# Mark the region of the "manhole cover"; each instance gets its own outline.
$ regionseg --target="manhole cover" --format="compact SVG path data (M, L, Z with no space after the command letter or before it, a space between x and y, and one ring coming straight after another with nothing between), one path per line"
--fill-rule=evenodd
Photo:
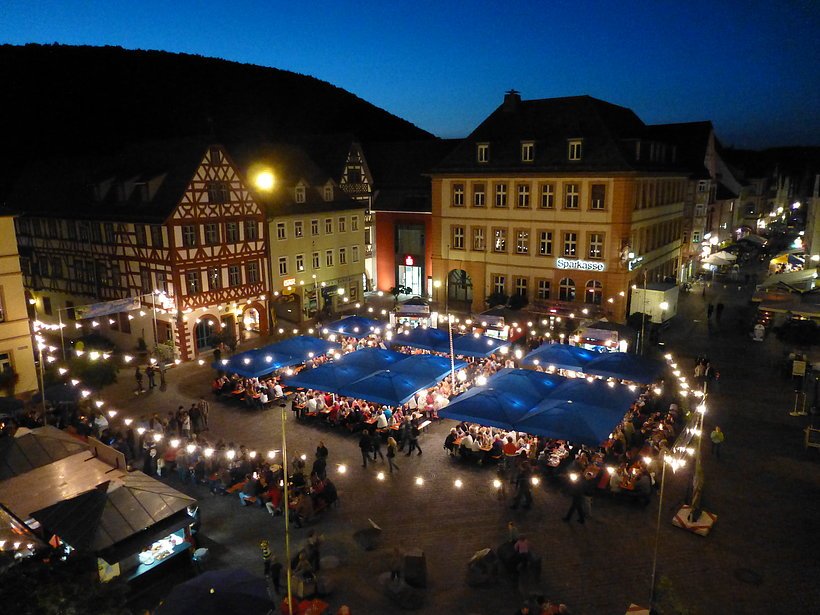
M744 583L756 586L762 584L762 576L754 571L749 569L742 568L734 570L734 575L736 579Z

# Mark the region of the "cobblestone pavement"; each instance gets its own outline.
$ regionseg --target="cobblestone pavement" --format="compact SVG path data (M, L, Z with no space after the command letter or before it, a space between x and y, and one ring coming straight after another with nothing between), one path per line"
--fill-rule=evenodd
M335 588L329 600L334 608L347 603L357 615L398 611L384 596L378 576L386 570L387 551L394 545L423 548L427 557L428 581L422 613L490 614L513 612L533 588L583 614L621 614L631 602L647 605L658 510L658 497L646 509L621 501L596 498L592 518L584 525L560 522L570 502L551 484L541 483L532 510L510 510L508 501L498 501L492 486L492 469L462 466L441 448L449 422L432 426L420 440L423 456L399 457L400 472L379 482L376 473L387 468L381 461L363 470L355 437L295 422L288 417L288 452L304 451L310 456L320 438L330 449L329 471L338 486L342 503L312 526L326 536L323 553L340 555L342 567L327 573ZM782 379L778 367L784 348L772 336L758 344L749 339L751 289L715 283L703 298L699 289L681 298L680 312L662 338L687 373L692 370L694 355L707 354L720 371L720 390L711 392L706 429L720 423L726 434L721 461L711 458L705 446L704 508L719 516L714 532L705 539L675 528L669 522L682 500L687 483L685 475L667 473L659 536L658 575L668 577L682 604L702 614L809 613L818 605L820 478L817 455L804 452L801 431L811 417L789 417L792 401L791 383ZM283 521L256 507L242 508L236 497L210 495L205 487L181 486L174 476L168 483L201 499L203 541L211 550L210 567L240 566L261 574L258 540L268 538L281 557L283 550ZM491 588L469 588L465 582L466 562L476 550L502 543L509 519L531 538L532 549L544 559L540 582L524 587L504 576ZM129 370L103 395L132 416L155 411L165 413L208 393L213 371L191 363L168 371L169 389L135 397ZM211 401L211 433L262 451L281 447L280 411L251 412L217 401ZM354 543L352 533L367 526L370 518L383 528L381 547L367 553ZM707 325L705 305L721 301L726 307L720 324ZM303 540L308 528L291 532L296 547ZM344 462L348 473L339 474L336 467ZM456 477L464 481L461 490L454 487ZM423 487L414 483L418 476L425 478Z

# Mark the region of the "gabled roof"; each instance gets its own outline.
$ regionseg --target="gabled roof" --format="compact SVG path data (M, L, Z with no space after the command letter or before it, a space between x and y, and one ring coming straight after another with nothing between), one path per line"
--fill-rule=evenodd
M264 206L269 217L281 215L294 215L302 213L317 213L364 208L363 204L348 197L338 186L336 181L323 169L319 167L301 147L287 143L267 143L232 147L228 153L236 164L246 184L252 191L256 200ZM252 179L260 170L268 170L273 173L275 180L274 188L269 192L264 192L255 188ZM307 185L305 191L305 200L302 204L295 201L295 188L303 180ZM322 188L329 183L334 186L333 200L325 201Z
M512 171L561 172L570 170L579 172L622 171L664 167L660 164L635 161L634 142L647 137L646 127L633 111L587 95L535 100L521 100L517 93L507 93L505 101L466 138L434 169L433 173L460 171L490 173L494 171ZM583 152L581 161L568 161L568 141L572 139L583 139ZM533 161L525 163L521 161L521 141L535 142ZM476 146L480 143L490 143L489 162L479 164L476 160Z
M342 133L340 134L300 136L292 139L291 143L301 148L320 169L329 177L338 182L341 177L351 149L357 141L352 133Z
M649 133L675 145L677 149L677 161L691 172L694 179L709 179L710 175L704 165L710 138L714 132L713 124L709 121L701 121L697 122L675 123L648 126Z
M7 206L25 215L51 215L78 219L111 220L130 220L150 222L161 222L168 218L181 200L185 190L204 157L209 145L207 140L198 137L135 144L111 155L55 158L37 161L29 165L16 183L8 200ZM140 190L118 191L116 185L131 185L143 182L151 184L146 197Z
M460 141L453 139L437 139L433 140L400 142L374 142L362 144L367 163L373 177L375 195L373 209L379 211L431 212L430 181L429 174L436 165L453 150Z
M51 534L55 534L76 549L99 552L125 540L184 510L189 505L194 504L195 500L138 471L129 473L120 480L103 482L95 488L30 514Z

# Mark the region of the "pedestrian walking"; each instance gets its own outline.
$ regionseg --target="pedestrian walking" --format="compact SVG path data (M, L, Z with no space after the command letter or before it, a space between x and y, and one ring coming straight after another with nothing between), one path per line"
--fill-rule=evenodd
M418 444L418 440L420 433L417 421L415 420L411 422L409 434L409 447L406 456L410 456L413 450L418 450L417 455L422 455L422 450Z
M149 389L155 388L155 369L153 365L149 364L146 368L145 373L147 377L148 381Z
M372 448L372 439L368 430L364 429L362 432L358 445L361 451L363 464L362 465L363 468L366 468Z
M711 432L710 437L712 443L711 452L719 461L720 458L720 452L721 446L725 438L725 434L724 433L719 426L715 426L715 429Z
M165 391L167 387L166 381L166 377L167 365L164 361L160 361L159 365L160 381L160 387L161 391Z
M143 374L141 371L139 366L137 366L135 371L135 375L136 387L135 394L138 395L144 392L145 390L143 386Z
M571 521L573 513L577 512L579 524L584 524L585 520L584 511L584 497L583 486L578 475L573 473L570 476L570 491L572 498L572 502L567 514L563 517L563 521L567 522Z
M530 509L533 500L530 487L530 466L525 457L520 464L515 479L515 485L516 489L511 509L517 509L521 504L522 498L524 501L523 508Z
M721 302L719 302L716 307L716 311L715 313L717 322L720 322L724 308L724 304Z
M268 578L270 575L272 560L272 553L269 546L269 542L266 540L262 540L260 543L261 554L263 563L263 573L265 578Z
M714 309L714 305L710 302L707 307L707 319L711 319Z
M397 453L398 447L396 440L390 435L387 440L387 459L390 471L390 473L393 473L393 469L397 470L400 468L395 464L394 459Z
M372 439L372 443L373 459L374 463L377 459L377 455L384 462L385 458L381 450L381 436L379 433L375 433Z

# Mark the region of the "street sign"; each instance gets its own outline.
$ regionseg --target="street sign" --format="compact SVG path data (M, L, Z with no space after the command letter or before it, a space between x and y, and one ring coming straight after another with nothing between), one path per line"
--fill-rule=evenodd
M793 365L792 375L801 377L805 376L806 370L806 365L807 365L806 361L794 360Z

